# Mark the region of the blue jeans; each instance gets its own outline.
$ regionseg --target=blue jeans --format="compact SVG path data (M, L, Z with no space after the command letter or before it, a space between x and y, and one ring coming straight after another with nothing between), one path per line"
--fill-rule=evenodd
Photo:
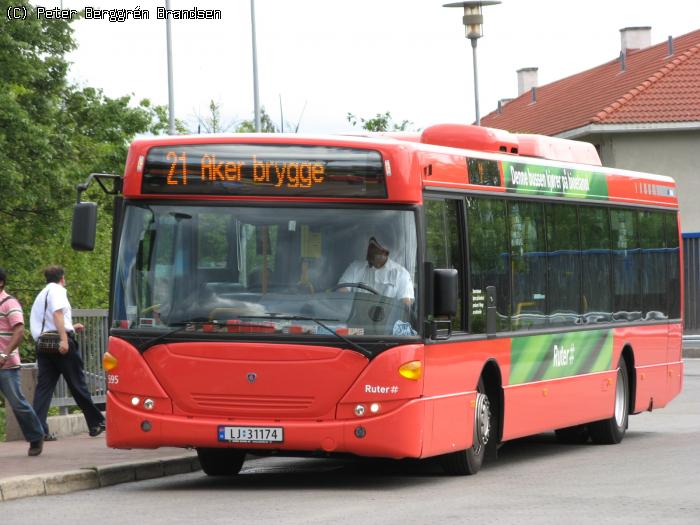
M20 369L8 369L4 370L0 369L0 391L4 396L8 405L11 407L25 437L28 442L33 442L42 439L44 435L44 431L40 421L33 409L23 395L20 388Z

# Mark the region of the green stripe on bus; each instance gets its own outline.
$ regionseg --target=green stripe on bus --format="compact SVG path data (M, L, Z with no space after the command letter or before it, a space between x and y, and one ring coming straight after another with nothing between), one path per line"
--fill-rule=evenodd
M613 339L612 330L601 330L559 334L512 338L511 346L511 362L509 384L521 384L536 381L560 378L601 371L610 369L612 357Z

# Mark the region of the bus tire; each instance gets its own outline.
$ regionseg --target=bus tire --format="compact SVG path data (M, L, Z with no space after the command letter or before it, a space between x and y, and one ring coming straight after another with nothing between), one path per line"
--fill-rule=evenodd
M555 435L558 442L564 444L584 444L588 442L589 438L589 433L586 425L577 425L575 426L568 427L555 430Z
M451 475L473 475L479 471L483 463L490 440L496 440L492 432L495 428L495 422L494 415L491 410L491 404L484 385L483 379L480 379L477 389L476 406L474 412L474 426L473 445L467 449L447 454L441 457L441 461L444 471Z
M629 380L627 366L625 358L621 356L617 369L617 376L615 386L615 396L614 413L612 417L608 419L595 422L589 425L589 430L592 441L598 444L616 444L622 441L628 425L630 396L629 393Z
M209 476L232 476L238 474L242 467L245 457L245 452L240 450L220 448L197 448L197 453L201 468Z

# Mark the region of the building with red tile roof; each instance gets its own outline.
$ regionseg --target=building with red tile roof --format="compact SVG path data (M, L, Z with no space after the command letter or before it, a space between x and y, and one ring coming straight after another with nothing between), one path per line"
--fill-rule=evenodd
M619 131L620 127L652 129L700 129L700 29L680 37L643 49L628 49L618 58L588 70L531 90L510 101L497 110L482 118L481 125L520 132L545 134L571 138L612 130Z

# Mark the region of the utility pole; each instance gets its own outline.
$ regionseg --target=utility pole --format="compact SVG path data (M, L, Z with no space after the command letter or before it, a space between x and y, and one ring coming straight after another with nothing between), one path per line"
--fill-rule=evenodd
M253 69L254 91L254 103L255 125L255 132L261 132L261 119L259 101L258 73L257 60L256 32L255 15L255 4L254 0L250 0L251 8L250 10L251 14L252 40L252 51Z
M173 76L172 53L172 47L171 24L170 17L167 15L170 11L170 0L166 0L166 28L167 54L168 84L168 97L169 119L168 132L171 136L176 134L175 123L174 96Z

